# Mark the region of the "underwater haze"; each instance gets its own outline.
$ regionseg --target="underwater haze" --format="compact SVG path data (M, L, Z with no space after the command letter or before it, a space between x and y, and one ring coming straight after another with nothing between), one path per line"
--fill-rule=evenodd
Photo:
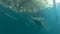
M32 1L28 0L14 0L16 1L12 0L0 0L0 34L60 34L60 2L56 0L30 0ZM32 3L32 4L31 5L31 3Z

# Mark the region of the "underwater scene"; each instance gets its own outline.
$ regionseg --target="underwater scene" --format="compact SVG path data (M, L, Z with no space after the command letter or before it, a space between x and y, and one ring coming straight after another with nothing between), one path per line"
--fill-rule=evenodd
M59 13L60 9L60 0L0 0L0 34L60 34L60 11Z

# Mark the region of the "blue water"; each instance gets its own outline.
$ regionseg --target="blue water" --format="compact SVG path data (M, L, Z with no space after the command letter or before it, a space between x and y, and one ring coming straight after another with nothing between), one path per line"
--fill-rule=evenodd
M38 16L43 17L45 20L44 20L45 22L44 22L44 26L38 25L37 24L33 24L33 25L31 24L30 23L34 23L31 21L31 17L28 15L27 14L22 14L22 13L19 14L12 10L8 8L6 8L0 5L0 34L60 34L60 13L59 12L60 12L60 7L59 7L60 5L57 6L56 11L55 8L52 7L52 8L48 8L40 11L42 11L37 13L38 14ZM29 23L30 26L27 26L25 23ZM43 28L46 27L46 29ZM8 14L8 16L6 14ZM56 16L58 16L56 17ZM44 30L42 31L42 30ZM34 15L35 16L35 15ZM10 17L11 16L11 17ZM57 18L58 17L58 18Z

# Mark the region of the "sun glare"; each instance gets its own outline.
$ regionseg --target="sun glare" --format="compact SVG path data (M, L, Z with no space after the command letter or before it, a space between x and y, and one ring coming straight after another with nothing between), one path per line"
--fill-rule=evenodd
M60 0L56 0L56 3L60 3Z

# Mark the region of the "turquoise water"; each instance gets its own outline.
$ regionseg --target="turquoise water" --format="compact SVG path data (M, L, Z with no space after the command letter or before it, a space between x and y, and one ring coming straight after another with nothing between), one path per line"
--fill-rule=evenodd
M22 14L21 12L20 14L16 13L16 12L8 8L6 8L0 5L0 34L36 34L39 33L40 30L40 27L38 25L32 25L30 23L34 23L31 21L31 17L28 15L27 14ZM28 27L25 23L29 23ZM29 25L30 25L30 26Z
M59 17L60 15L59 15L60 13L59 13L60 10L58 10L59 9L58 7L56 8L57 9L57 13L55 13L55 8L48 8L44 10L41 10L42 12L38 12L37 14L38 14L38 17L40 15L41 17L45 18L45 25L44 26L38 25L37 24L34 24L32 25L31 23L34 23L31 21L31 17L28 15L27 14L23 14L21 13L19 14L14 11L8 8L6 8L0 5L0 34L60 34L60 24L59 23L60 23L60 21L59 21L60 19L59 19L60 17ZM30 26L28 26L25 23L29 23ZM56 15L58 15L58 19L56 18ZM43 28L46 26L46 29ZM43 30L42 32L41 30ZM60 5L59 6L60 6ZM35 15L34 15L35 16ZM57 20L58 20L58 21Z

